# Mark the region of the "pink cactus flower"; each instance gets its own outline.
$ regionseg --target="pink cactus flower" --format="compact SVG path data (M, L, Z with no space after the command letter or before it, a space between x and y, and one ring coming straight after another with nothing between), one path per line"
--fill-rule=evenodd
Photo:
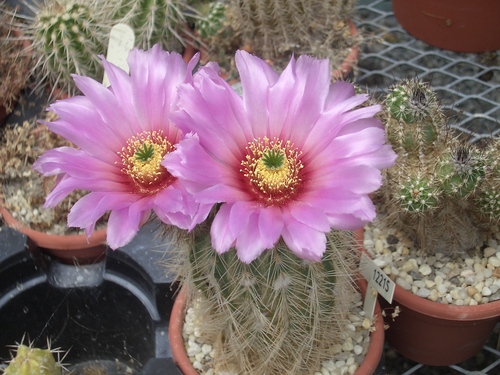
M375 209L369 195L382 184L381 170L394 164L396 155L386 143L384 127L374 116L380 110L379 106L361 106L367 99L367 95L357 95L352 84L340 81L330 85L329 61L305 56L292 59L282 74L278 74L262 60L240 50L235 57L242 84L242 96L238 95L219 75L215 63L201 68L191 83L181 85L179 89L179 110L172 113L172 121L187 135L165 159L163 163L171 173L181 181L199 204L219 205L211 226L212 245L219 254L235 248L240 261L249 263L267 249L273 248L281 238L299 258L319 262L326 248L326 234L333 228L350 230L359 228L375 217Z
M72 207L68 217L68 226L84 228L89 236L93 231L97 220L110 210L107 228L107 243L113 249L128 244L153 210L163 222L187 229L204 219L211 205L200 207L161 163L164 156L173 150L182 137L181 131L172 125L169 116L177 102L177 85L192 82L192 71L198 60L196 56L187 65L179 54L165 52L157 45L147 51L131 50L128 61L131 75L103 59L104 66L111 84L109 89L89 77L74 76L75 82L84 95L55 102L50 107L60 118L47 124L48 128L75 144L78 148L62 147L48 151L35 162L34 168L45 176L58 175L58 181L52 192L47 196L46 206L53 207L75 189L90 191Z

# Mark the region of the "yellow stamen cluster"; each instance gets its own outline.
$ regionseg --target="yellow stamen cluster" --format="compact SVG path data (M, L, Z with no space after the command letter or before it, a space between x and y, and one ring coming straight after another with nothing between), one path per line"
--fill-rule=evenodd
M282 205L294 197L298 192L302 180L300 176L300 171L303 167L300 157L301 153L296 149L290 141L284 141L276 138L271 140L265 136L263 139L259 138L249 143L246 148L247 152L246 158L241 163L242 167L240 171L247 179L253 189L257 199L266 205Z
M118 154L121 158L123 167L121 171L130 177L139 193L144 194L154 194L170 184L173 178L161 163L165 155L173 150L173 146L164 136L163 132L161 131L144 132L133 137L127 140L127 144Z

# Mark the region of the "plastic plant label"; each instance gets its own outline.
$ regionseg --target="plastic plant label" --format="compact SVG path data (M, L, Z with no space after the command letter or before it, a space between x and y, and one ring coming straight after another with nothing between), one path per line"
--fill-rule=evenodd
M128 73L129 69L127 61L130 50L134 47L135 39L134 31L126 24L117 24L111 29L110 34L108 48L106 59L123 70ZM103 85L107 87L111 84L106 74L104 74L103 81Z
M361 275L366 279L368 286L364 302L364 310L368 317L372 318L376 302L377 293L381 295L388 303L392 303L395 287L395 283L371 260L367 254L363 253L361 257L359 268Z

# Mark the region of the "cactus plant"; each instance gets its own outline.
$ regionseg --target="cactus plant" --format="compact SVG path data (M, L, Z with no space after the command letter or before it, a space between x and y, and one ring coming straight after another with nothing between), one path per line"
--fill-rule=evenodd
M53 354L55 353L59 353L59 350L44 349L36 348L22 344L20 344L16 350L16 356L10 361L8 366L4 369L4 375L30 375L34 374L43 375L62 375L62 366L60 362L56 361Z
M429 254L439 252L454 256L460 255L482 244L485 235L490 234L492 226L500 224L498 193L500 189L500 169L498 163L500 144L498 140L493 140L484 147L469 143L459 138L447 124L447 119L435 93L430 85L418 79L413 78L403 80L392 86L384 102L385 111L384 118L388 138L398 155L397 164L385 172L385 183L377 193L381 221L388 227L398 229L415 242L421 250Z
M211 247L208 226L206 222L202 228L198 228L195 235L190 237L189 252L179 253L179 260L186 256L179 271L183 277L183 282L188 288L188 306L195 306L202 321L199 327L203 339L212 344L217 356L216 368L240 374L305 374L314 369L319 370L322 362L332 358L336 348L345 341L345 328L350 322L348 318L356 294L352 280L356 252L351 234L346 231L332 230L328 237L328 248L320 263L308 262L295 256L282 241L250 264L240 262L234 250L220 255Z
M167 50L181 52L187 44L192 44L195 37L188 27L188 22L197 16L197 11L184 0L115 0L110 2L111 7L109 9L110 17L117 23L126 23L135 31L137 47L145 49L151 48L154 44L158 44Z
M59 88L70 95L76 92L71 75L76 74L86 75L102 80L102 66L98 55L106 52L108 36L111 26L111 22L101 15L106 14L99 1L68 0L48 0L42 3L27 4L32 14L16 14L20 21L18 25L24 37L32 43L29 53L34 62L33 74L38 88L48 85Z
M232 54L231 49L244 48L265 59L273 62L274 67L278 70L283 69L288 62L292 53L296 56L303 54L308 54L320 58L329 58L331 63L332 71L339 67L352 47L358 42L359 38L351 34L348 22L356 1L344 0L325 1L317 0L305 2L301 0L286 1L244 0L232 0L226 2L214 1L206 18L197 23L197 27L201 32L202 39L206 40L205 30L219 30L219 34L224 34L224 38L209 38L207 42L209 46L209 54L213 56L219 61L221 48ZM225 6L225 13L221 10Z
M180 241L180 252L168 258L179 261L181 280L187 285L190 298L196 298L200 289L204 295L200 316L206 319L200 330L207 330L206 337L211 338L218 356L216 366L229 371L234 365L236 374L302 374L321 369L321 360L330 358L349 330L347 323L353 298L353 258L357 253L350 229L359 228L375 217L375 209L368 195L381 185L381 169L393 164L396 155L385 142L385 133L374 116L379 106L358 107L369 97L356 94L352 84L338 81L331 86L328 61L305 56L291 60L287 69L280 75L262 60L243 51L237 52L236 59L242 80L241 96L221 77L215 62L202 67L191 77L190 73L197 61L195 56L188 65L180 64L178 54L171 55L154 46L152 51L133 51L130 77L119 72L118 68L106 63L106 70L113 79L111 94L119 98L133 98L133 106L142 103L127 129L130 135L110 144L108 131L122 133L124 116L105 117L106 131L84 145L75 163L67 163L71 148L50 151L36 161L35 170L48 175L56 174L76 188L80 183L94 190L80 201L82 212L91 212L87 225L97 216L94 203L85 199L109 195L111 205L102 208L112 210L106 239L111 248L121 247L131 240L140 224L153 210L166 225L189 230L187 247ZM79 101L72 100L51 105L61 119L47 125L56 131L61 121L74 129L77 144L87 130L97 135L96 119L102 112L99 106L119 105L120 101L98 102L80 96ZM165 122L165 131L150 131L162 125L154 112L149 114L152 124L142 121L145 106L150 109L151 97L159 100L158 117ZM83 160L96 167L97 185L90 187L88 174L79 174ZM105 96L107 88L94 84L87 94ZM67 194L65 184L54 187L52 198ZM101 181L109 178L108 191L102 193ZM130 90L139 91L139 96L125 94ZM90 113L93 121L84 121ZM173 122L178 128L167 129Z

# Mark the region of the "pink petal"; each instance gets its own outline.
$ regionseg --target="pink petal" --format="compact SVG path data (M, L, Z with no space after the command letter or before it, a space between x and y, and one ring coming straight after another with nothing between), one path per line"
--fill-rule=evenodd
M306 225L294 220L289 220L285 225L282 234L283 239L292 252L300 258L303 259L313 261L320 261L323 254L326 249L326 235L322 232L316 230Z
M237 237L236 243L237 255L240 260L244 263L249 264L259 256L269 247L264 244L263 239L260 235L258 221L258 215L254 214L249 217L248 225L246 225L245 230L240 233Z
M220 254L227 252L230 248L234 246L235 238L233 237L229 228L229 220L231 208L231 204L223 204L219 209L212 223L210 232L211 236L211 242L214 249Z
M116 151L121 149L125 140L105 124L100 116L90 104L86 98L82 97L75 97L53 103L49 109L54 111L61 118L49 123L45 123L50 130L68 140L93 155L109 160L119 160Z
M270 206L261 209L258 213L258 219L259 217L258 226L261 240L265 248L272 248L280 238L284 225L283 215L280 209L276 207Z
M262 60L244 51L236 51L235 60L242 84L243 98L244 105L249 122L254 129L253 134L260 136L268 135L262 133L260 129L264 129L268 128L268 104L269 96L268 89L278 80L279 76L271 67Z
M94 227L96 221L108 211L118 209L122 209L138 201L139 197L130 194L110 193L103 193L91 192L76 202L71 209L68 215L68 225L72 227L78 227L88 229Z
M255 203L244 202L235 202L234 204L230 204L231 208L228 223L230 233L232 238L237 238L244 230L248 230L250 217L254 214L255 208Z
M316 207L312 207L307 204L298 202L293 203L288 205L287 210L294 219L301 223L313 228L318 231L327 233L330 229L329 223L325 213L320 210Z
M99 115L106 127L112 128L121 139L126 140L135 134L137 134L137 124L133 119L129 119L121 109L122 103L119 102L111 90L105 87L100 83L88 77L76 76L74 78L76 84ZM117 124L121 124L121 126L116 126Z
M149 211L143 211L139 205L132 205L118 210L113 210L110 214L107 229L107 242L109 247L114 250L127 244L133 239L139 230L140 225L150 213Z
M302 148L304 141L323 111L325 100L328 94L330 78L328 61L315 59L310 56L300 56L297 61L295 71L293 72L294 80L288 78L288 67L281 75L279 81L284 80L285 82L292 81L294 86L288 86L281 92L272 91L272 96L290 96L291 100L287 110L288 112L288 120L279 135L285 139L290 139L297 147ZM272 112L282 110L279 108L271 108Z
M331 86L328 96L326 100L326 108L330 108L334 107L338 105L342 102L356 95L354 87L351 83L343 81L335 81Z
M198 135L192 134L188 134L177 146L176 150L166 155L161 164L174 176L182 179L193 192L198 192L209 186L220 183L224 184L234 182L234 177L231 173L231 168L224 164L214 160L212 156L207 153L206 149L200 145Z
M243 156L244 147L254 138L250 128L244 119L241 99L225 81L221 79L218 83L208 80L202 82L204 88L203 95L193 87L184 85L179 88L179 111L172 113L171 118L178 128L185 133L194 132L198 134L202 145L215 159L225 160L230 164L240 163ZM196 79L203 80L203 74L197 75ZM196 111L185 110L196 107Z

